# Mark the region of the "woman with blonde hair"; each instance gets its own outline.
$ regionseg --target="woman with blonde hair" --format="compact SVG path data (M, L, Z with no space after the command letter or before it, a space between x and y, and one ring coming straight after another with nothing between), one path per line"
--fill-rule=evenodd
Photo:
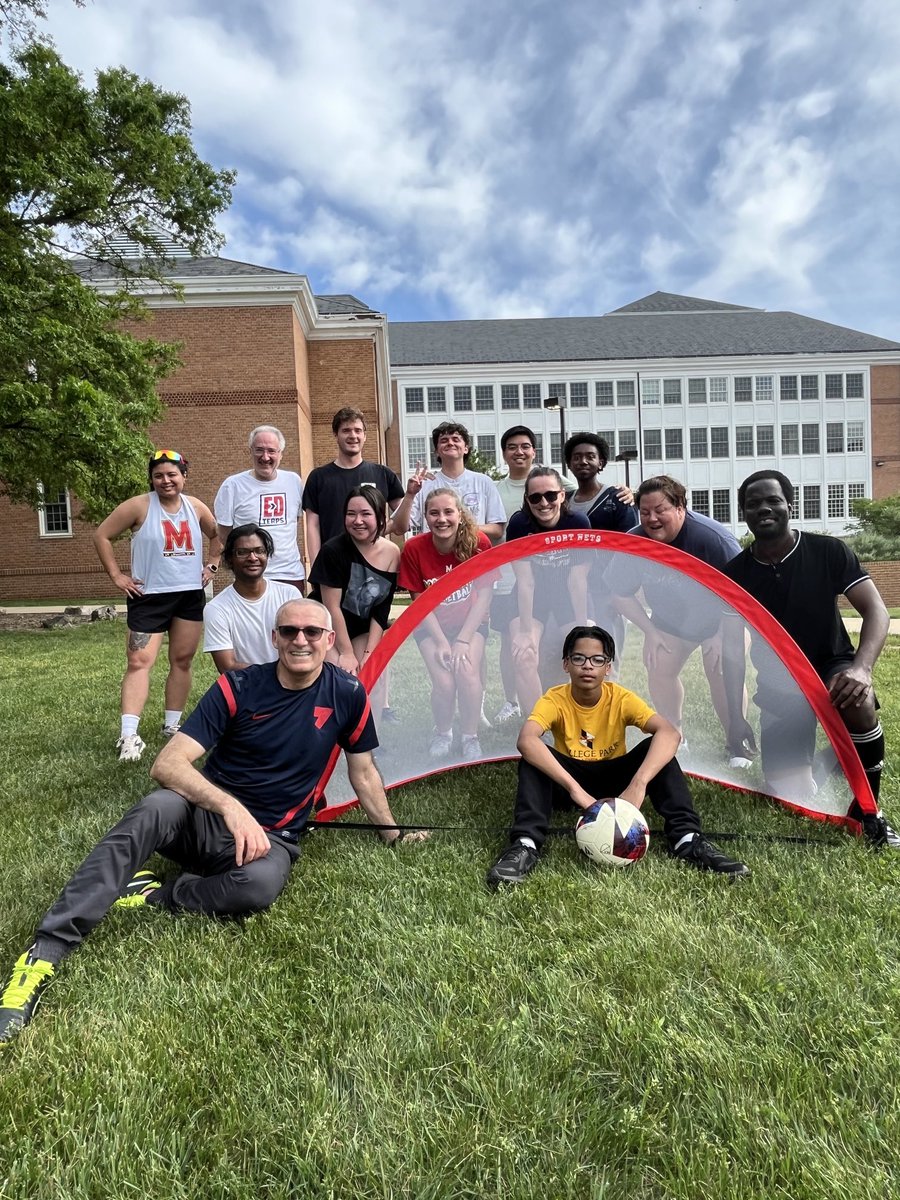
M492 589L493 573L457 588L423 620L414 634L431 680L434 729L428 753L435 760L451 755L454 713L458 705L463 760L476 761L482 754L477 734L482 700L481 670ZM461 563L490 548L489 538L480 530L454 490L440 487L427 494L423 516L429 530L406 541L401 556L398 584L409 591L415 601L428 587Z

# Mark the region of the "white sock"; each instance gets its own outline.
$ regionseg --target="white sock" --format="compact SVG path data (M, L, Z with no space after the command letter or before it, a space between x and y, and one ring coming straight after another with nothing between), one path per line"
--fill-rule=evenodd
M528 837L520 837L518 840L520 844L524 845L534 850L537 850L536 844L532 838Z
M164 725L167 727L179 725L182 715L182 710L165 710L164 717Z
M125 737L132 736L137 734L140 719L140 715L126 714L122 714L121 719L121 728L120 737Z
M694 833L690 833L685 835L675 844L674 849L676 852L684 845L694 840L698 835Z

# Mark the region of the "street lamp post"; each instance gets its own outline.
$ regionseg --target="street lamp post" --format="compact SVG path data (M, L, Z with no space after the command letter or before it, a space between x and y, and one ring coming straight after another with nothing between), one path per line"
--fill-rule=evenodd
M638 460L638 451L635 449L621 451L615 458L615 462L624 462L625 466L626 486L630 488L630 463Z
M566 439L566 433L565 412L566 404L565 397L553 396L549 396L544 399L544 408L548 411L558 411L560 420L560 435L561 439L560 450L561 465L565 468L564 457L564 450Z

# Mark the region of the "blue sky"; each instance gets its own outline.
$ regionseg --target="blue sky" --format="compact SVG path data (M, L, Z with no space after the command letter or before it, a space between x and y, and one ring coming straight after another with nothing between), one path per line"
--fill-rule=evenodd
M122 64L191 99L196 145L214 164L239 170L234 204L222 223L227 256L307 274L316 292L352 292L395 320L601 314L657 289L779 310L789 309L900 340L900 221L900 6L893 0L584 0L446 0L443 6L399 0L345 0L329 5L296 0L89 0L86 10L51 0L49 30L66 60L89 76L99 67Z

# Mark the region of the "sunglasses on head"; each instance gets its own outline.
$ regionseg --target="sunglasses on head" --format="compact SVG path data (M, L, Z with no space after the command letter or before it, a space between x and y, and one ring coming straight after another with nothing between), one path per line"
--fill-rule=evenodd
M527 494L526 498L529 503L536 506L543 500L550 504L554 503L558 498L561 490L557 489L552 491L538 492L534 492Z
M318 641L327 630L321 627L311 626L279 625L276 627L279 635L287 640L293 640L297 638L298 633L302 633L307 642L313 643Z
M180 463L184 462L183 456L176 451L164 449L156 451L152 457L151 461L155 463L164 460Z

